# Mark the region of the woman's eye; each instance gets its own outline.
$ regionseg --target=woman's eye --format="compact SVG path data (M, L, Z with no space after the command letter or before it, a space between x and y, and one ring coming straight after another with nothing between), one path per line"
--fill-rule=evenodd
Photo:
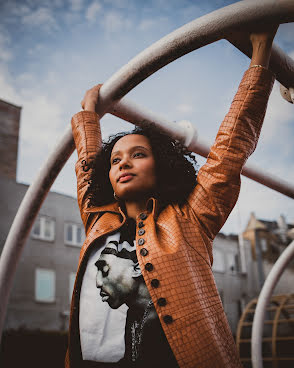
M115 158L113 159L112 159L111 163L114 164L118 163L119 162L119 158Z
M144 157L147 156L143 153L141 152L135 152L137 153L134 153L133 157Z

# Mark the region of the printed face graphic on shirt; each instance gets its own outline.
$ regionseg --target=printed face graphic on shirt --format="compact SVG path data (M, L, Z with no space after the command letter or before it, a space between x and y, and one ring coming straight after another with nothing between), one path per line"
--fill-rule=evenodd
M132 259L128 259L120 257L114 254L103 254L103 252L95 264L97 268L96 285L99 290L100 288L100 295L103 301L107 302L111 308L116 309L129 300L136 292L139 284L134 276L134 269L135 265Z

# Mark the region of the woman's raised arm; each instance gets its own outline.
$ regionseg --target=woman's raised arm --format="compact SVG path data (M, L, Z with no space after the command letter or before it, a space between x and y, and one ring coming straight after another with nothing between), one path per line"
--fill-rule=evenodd
M85 227L86 233L89 227L89 220L91 215L85 211L88 207L90 180L93 168L94 159L101 149L102 145L99 117L95 111L95 107L98 100L99 92L101 85L97 85L87 91L81 103L82 107L85 111L80 112L74 115L71 122L73 134L78 156L78 160L75 166L77 178L77 195L81 216Z
M240 187L240 174L248 158L253 152L257 144L274 78L273 73L267 69L271 52L272 42L278 27L274 26L272 28L262 32L256 32L250 35L250 39L252 46L252 60L249 68L245 73L230 108L221 125L214 143L211 149L206 163L199 171L197 179L198 183L187 201L209 238L213 239L222 227L233 208L238 198ZM245 37L243 32L240 36ZM238 37L235 33L234 38Z

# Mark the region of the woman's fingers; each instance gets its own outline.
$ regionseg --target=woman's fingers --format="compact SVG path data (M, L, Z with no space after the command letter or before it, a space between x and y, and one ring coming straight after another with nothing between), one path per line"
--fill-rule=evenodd
M82 101L81 100L81 105L82 109L89 111L95 111L96 106L98 102L99 96L99 91L102 85L103 84L99 84L86 91L85 95Z
M280 24L271 24L273 25L269 25L262 29L255 31L250 34L250 40L252 44L261 42L268 43L272 43L278 29L279 25Z

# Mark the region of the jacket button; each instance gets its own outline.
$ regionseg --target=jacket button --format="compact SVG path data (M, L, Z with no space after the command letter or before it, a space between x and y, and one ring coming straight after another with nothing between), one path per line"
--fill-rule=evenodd
M166 306L167 303L165 298L159 298L157 302L159 306L164 307L162 306Z
M159 283L160 283L158 279L152 279L151 282L151 286L154 288L158 288L159 287Z
M172 316L168 315L165 315L163 318L163 320L166 324L170 324L174 321L173 320Z
M141 213L139 216L141 220L145 220L147 217L148 216L144 213Z
M138 227L141 228L145 226L143 222L141 221L139 222L138 223Z
M148 254L148 250L145 248L143 248L140 250L140 254L143 256L147 256Z
M140 236L144 235L145 234L145 230L143 229L139 229L138 234Z
M152 263L146 263L145 268L146 270L150 272L151 271L155 268L154 267Z
M145 242L146 241L142 238L140 238L139 240L138 238L138 243L139 245L143 245Z

